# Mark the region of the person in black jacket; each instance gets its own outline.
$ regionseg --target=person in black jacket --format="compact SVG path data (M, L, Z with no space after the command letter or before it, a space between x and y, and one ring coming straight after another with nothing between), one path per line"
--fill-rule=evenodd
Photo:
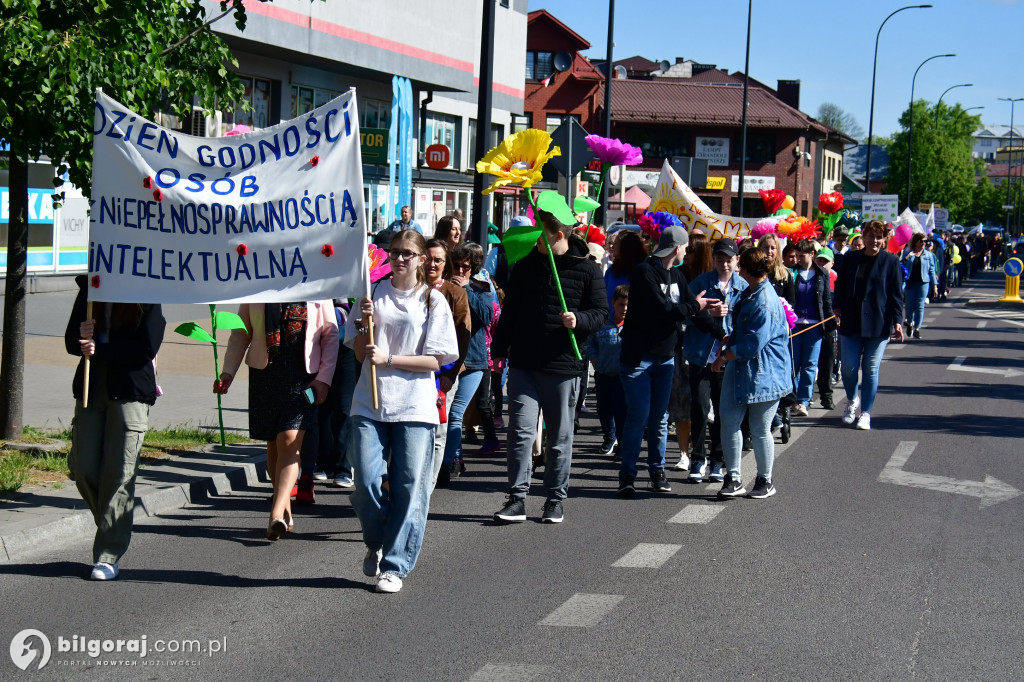
M491 352L495 364L507 357L509 362L508 389L509 422L507 463L509 485L507 502L494 516L496 523L510 523L526 521L525 500L529 490L532 446L537 434L539 414L542 410L547 429L548 452L544 481L547 496L542 518L545 523L561 523L571 463L574 413L584 364L574 353L568 334L575 334L579 346L608 319L609 311L603 278L599 265L591 260L585 242L577 237L570 237L570 226L563 225L550 213L539 211L538 215L551 247L568 311L562 311L545 243L539 239L536 248L515 264L512 270L502 314L493 334Z
M148 423L149 410L158 396L154 363L164 335L165 321L159 304L95 303L94 319L86 319L87 301L87 277L76 277L80 289L64 334L67 353L81 357L73 383L73 392L76 402L72 433L72 446L68 461L71 477L93 514L97 527L93 548L94 567L91 574L92 580L111 580L117 578L119 560L127 550L131 539L138 460ZM85 357L90 357L88 407L83 406L85 366Z
M645 426L648 432L648 462L652 491L670 491L664 469L667 438L667 414L674 372L675 351L682 321L690 321L720 341L725 337L724 331L705 309L720 304L704 298L702 291L695 295L689 290L683 271L676 266L682 263L689 240L687 232L681 226L668 226L661 234L654 255L635 268L630 279L630 303L621 334L622 342L620 374L627 402L627 412L620 451L621 460L619 496L630 497L636 492L633 485L637 472L637 464Z

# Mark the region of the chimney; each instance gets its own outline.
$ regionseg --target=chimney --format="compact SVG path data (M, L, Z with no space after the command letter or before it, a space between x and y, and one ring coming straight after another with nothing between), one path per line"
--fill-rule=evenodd
M799 111L800 99L800 80L778 80L778 85L777 89L778 97L781 101Z
M676 57L675 60L675 64L680 64L685 63L686 60L685 57Z

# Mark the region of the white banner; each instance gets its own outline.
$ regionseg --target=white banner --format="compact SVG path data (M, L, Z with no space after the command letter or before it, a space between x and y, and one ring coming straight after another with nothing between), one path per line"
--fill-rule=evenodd
M879 220L889 223L895 223L899 215L898 204L899 199L898 195L864 194L862 200L862 204L861 219L865 222L872 220Z
M102 93L97 92L89 250L90 300L150 303L215 303L304 301L363 295L366 284L366 235L359 130L353 89L309 113L258 132L214 138L188 136L153 124Z
M653 194L652 202L648 209L652 212L663 211L677 216L688 230L699 229L712 241L724 236L739 239L746 237L759 219L753 218L742 218L714 213L681 179L666 160L663 165L660 178Z

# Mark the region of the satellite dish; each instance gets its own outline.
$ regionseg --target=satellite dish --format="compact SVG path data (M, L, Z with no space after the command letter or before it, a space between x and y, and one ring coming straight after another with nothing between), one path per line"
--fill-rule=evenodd
M627 71L625 67L620 65L614 67L614 73L616 79L627 79Z
M659 64L660 69L663 73L668 71L672 66L670 62L666 60L662 60Z
M569 69L572 64L572 55L568 52L563 51L555 54L553 58L553 66L556 71L563 72Z

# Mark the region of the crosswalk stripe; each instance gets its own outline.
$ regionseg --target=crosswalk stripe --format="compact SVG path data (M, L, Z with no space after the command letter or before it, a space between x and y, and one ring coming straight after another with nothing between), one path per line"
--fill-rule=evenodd
M594 594L576 593L562 605L542 620L539 624L544 625L566 627L591 627L595 625L624 599L626 595Z
M706 524L713 520L725 507L721 505L699 504L691 504L685 506L680 512L667 521L668 523L691 524Z

